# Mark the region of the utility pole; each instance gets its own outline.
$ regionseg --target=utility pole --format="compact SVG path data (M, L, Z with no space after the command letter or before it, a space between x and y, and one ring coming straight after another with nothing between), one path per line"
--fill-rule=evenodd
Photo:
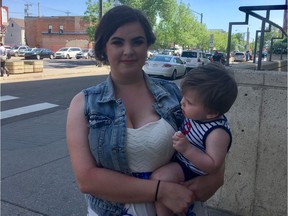
M249 27L247 27L246 41L246 51L250 50L249 49L249 44L250 36Z
M40 17L40 4L38 0L38 17Z
M29 12L29 7L33 5L31 4L27 4L29 3L25 4L24 5L24 12L25 16L29 16L30 15Z
M99 21L102 17L103 13L103 4L102 0L99 0Z

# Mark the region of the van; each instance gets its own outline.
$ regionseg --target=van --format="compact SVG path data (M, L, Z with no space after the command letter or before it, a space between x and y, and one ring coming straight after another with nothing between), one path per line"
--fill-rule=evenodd
M210 62L208 58L206 57L205 53L199 50L183 50L181 54L181 60L185 62L186 63L186 67L188 70L194 68L198 67L200 65L205 65L209 63Z
M59 58L57 59L65 58L67 59L76 58L76 54L82 51L80 47L64 47L60 49L55 53L55 57L56 59Z

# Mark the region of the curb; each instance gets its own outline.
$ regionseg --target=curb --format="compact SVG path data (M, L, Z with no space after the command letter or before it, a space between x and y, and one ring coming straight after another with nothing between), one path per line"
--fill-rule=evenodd
M24 81L41 80L50 79L61 78L65 78L83 76L104 75L105 75L109 74L110 70L109 66L98 67L93 65L94 66L82 66L71 68L45 68L44 67L43 72L33 73L11 74L8 78L5 74L0 80L0 83L5 83L20 82Z

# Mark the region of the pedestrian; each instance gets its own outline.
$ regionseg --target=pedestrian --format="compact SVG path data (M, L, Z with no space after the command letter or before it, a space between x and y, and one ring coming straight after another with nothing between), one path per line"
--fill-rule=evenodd
M183 96L181 101L181 105L185 118L182 125L181 131L177 132L173 135L173 146L177 152L174 162L164 166L157 170L152 175L152 179L173 182L183 182L194 178L200 176L214 173L224 166L225 156L231 145L232 137L227 118L224 114L230 109L236 99L238 91L236 82L223 65L214 63L201 66L190 71L184 78L181 84L181 89ZM157 216L167 216L174 214L161 203L156 202L156 206Z
M9 72L9 71L6 66L5 64L6 64L7 55L7 51L3 44L4 43L0 43L0 54L1 70L1 77L3 77L5 73L8 77L10 75Z
M95 57L102 62L108 60L111 70L106 80L98 85L84 89L73 98L70 105L67 120L67 143L72 165L80 191L85 194L88 210L87 216L122 215L145 216L156 215L154 201L160 202L172 211L179 214L185 212L189 205L196 200L208 200L223 183L224 175L224 168L213 174L196 178L183 184L154 180L150 179L152 172L170 161L174 153L172 145L172 137L181 125L183 118L180 105L181 95L180 90L174 82L149 77L143 72L142 68L145 63L149 46L155 42L155 38L148 20L140 11L127 6L122 5L114 7L103 16L95 32Z
M248 49L245 54L246 60L246 61L250 61L249 60L250 53Z
M212 56L212 62L217 62L222 63L222 59L223 60L221 55L219 54L217 50L213 53L215 54Z

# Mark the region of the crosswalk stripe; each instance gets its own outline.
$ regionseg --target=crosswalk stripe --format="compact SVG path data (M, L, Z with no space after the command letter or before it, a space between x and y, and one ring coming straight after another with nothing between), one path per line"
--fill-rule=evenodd
M3 96L0 97L0 102L7 101L9 100L18 99L18 97L11 96L7 95Z
M58 105L49 103L38 103L40 104L36 104L28 106L12 109L4 111L1 112L1 117L0 119L4 119L12 117L21 115L26 114L33 112L39 111L52 108L55 107L59 106Z

